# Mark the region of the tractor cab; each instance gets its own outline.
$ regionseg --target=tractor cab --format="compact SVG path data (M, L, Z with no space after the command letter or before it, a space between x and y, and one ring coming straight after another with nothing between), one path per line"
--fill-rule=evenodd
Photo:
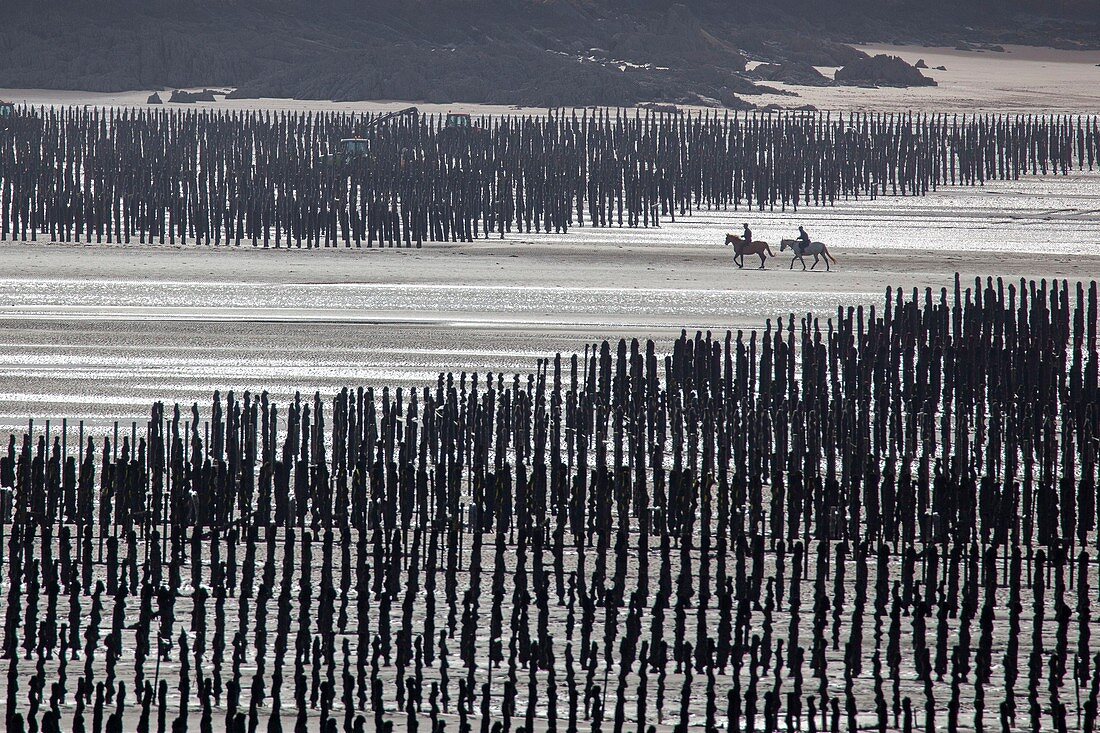
M15 108L14 104L0 100L0 130L5 132L11 129L14 123L15 113Z
M458 129L465 130L472 127L471 115L464 113L448 113L445 122L445 128L450 129Z
M344 138L335 144L328 155L323 157L327 164L340 166L367 157L370 153L370 141L362 138Z
M348 138L340 140L339 153L345 160L366 156L370 151L370 140L359 138Z

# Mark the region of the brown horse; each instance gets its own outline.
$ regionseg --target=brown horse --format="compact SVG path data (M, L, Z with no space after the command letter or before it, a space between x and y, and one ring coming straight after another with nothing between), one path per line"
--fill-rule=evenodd
M769 256L774 257L775 255L767 242L755 240L751 242L746 243L743 238L733 234L727 234L725 242L726 245L733 244L735 254L733 259L736 265L740 268L744 268L744 257L746 254L759 256L761 261L760 269L765 269L765 264L766 260L765 253Z

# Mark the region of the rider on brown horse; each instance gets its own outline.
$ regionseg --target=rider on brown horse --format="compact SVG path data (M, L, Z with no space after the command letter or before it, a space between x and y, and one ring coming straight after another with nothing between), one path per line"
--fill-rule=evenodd
M743 227L744 231L743 234L743 238L746 243L750 243L753 241L752 236L752 232L747 223L743 223Z
M735 264L741 269L744 265L744 255L749 254L759 256L761 262L760 269L765 269L766 256L775 256L768 243L761 241L747 241L731 233L728 233L725 240L726 245L733 245L735 253L734 258Z

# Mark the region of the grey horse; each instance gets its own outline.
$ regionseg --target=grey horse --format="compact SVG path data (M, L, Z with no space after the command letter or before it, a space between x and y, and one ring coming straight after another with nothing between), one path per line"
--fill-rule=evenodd
M820 259L824 259L828 271L831 271L830 260L835 264L837 260L833 257L824 243L815 241L805 244L800 240L796 239L782 239L780 246L781 252L789 248L794 253L789 269L793 269L793 265L796 259L801 262L803 270L807 270L804 257L810 255L814 256L814 262L810 269L815 269Z

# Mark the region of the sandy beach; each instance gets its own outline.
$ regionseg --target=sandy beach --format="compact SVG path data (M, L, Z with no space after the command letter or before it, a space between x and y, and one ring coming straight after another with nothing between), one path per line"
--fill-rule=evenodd
M898 56L912 65L923 59L929 68L921 72L937 81L937 86L904 89L847 87L808 87L775 83L777 87L797 94L802 103L815 105L821 109L843 111L917 111L959 114L1009 112L1043 114L1094 114L1100 111L1100 51L1076 51L1020 46L1005 46L1004 52L958 50L954 48L886 45L856 46L870 55L883 54ZM788 106L791 98L781 95L765 95L755 103ZM819 71L831 79L835 68L819 67Z

